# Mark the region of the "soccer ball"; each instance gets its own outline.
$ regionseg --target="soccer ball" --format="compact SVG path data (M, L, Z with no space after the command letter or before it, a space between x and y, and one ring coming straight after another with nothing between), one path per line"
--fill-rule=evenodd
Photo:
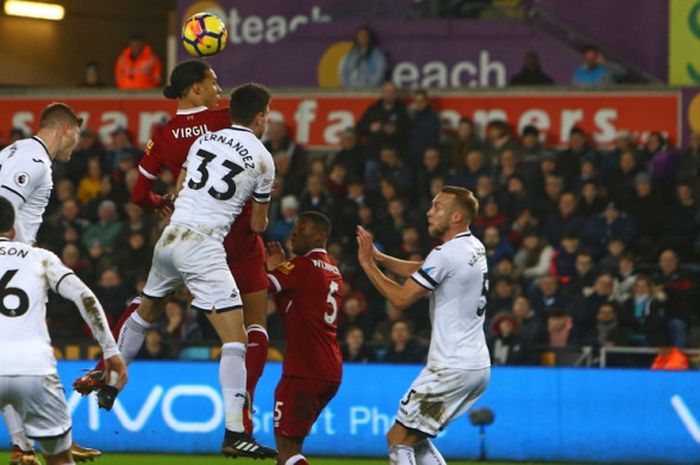
M215 55L224 49L226 45L228 35L226 27L223 21L216 15L209 13L197 13L191 17L184 23L182 31L182 42L186 50L192 55L198 57L203 57Z

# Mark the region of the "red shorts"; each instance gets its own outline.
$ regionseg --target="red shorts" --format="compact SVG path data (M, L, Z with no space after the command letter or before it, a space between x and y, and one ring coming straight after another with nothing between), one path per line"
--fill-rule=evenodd
M339 387L339 382L287 376L283 375L275 391L274 416L274 431L275 435L298 438L307 436L316 420L324 408L336 393Z
M265 267L265 262L266 258L262 240L258 237L253 247L247 251L243 256L228 260L228 265L233 275L239 290L241 294L246 294L267 289L269 284Z

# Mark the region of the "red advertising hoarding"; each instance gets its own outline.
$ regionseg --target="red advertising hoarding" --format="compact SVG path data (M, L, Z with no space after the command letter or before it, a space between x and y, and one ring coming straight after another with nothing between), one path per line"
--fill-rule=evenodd
M665 92L590 92L501 94L439 95L432 99L434 108L439 112L447 127L456 125L460 117L469 117L483 130L490 120L505 119L518 133L525 125L536 125L549 145L560 145L566 143L570 129L576 126L583 128L598 145L610 145L618 131L624 129L631 132L641 143L651 131L659 131L670 137L672 145L680 142L681 125L681 92L669 91ZM65 101L85 118L87 127L97 131L106 143L110 142L112 132L119 127L128 127L140 145L147 143L152 126L168 119L175 110L175 103L161 98L132 96L112 97L71 97L60 98L0 97L0 138L5 138L12 127L19 127L30 133L35 130L41 109L52 101ZM366 107L375 101L376 97L371 95L358 95L282 94L274 97L271 105L274 118L282 119L288 124L299 143L314 148L332 147L338 144L342 131L356 122Z

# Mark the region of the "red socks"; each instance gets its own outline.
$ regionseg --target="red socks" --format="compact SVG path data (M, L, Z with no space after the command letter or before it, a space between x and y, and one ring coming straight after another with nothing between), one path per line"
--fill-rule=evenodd
M246 356L247 381L246 388L249 395L251 404L253 403L254 395L257 384L262 375L267 358L268 347L269 345L268 336L265 328L257 325L252 325L247 329L248 341Z

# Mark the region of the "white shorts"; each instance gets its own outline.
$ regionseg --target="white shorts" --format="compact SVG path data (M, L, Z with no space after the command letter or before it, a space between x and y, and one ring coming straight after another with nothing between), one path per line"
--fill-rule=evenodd
M400 402L396 421L404 427L417 430L433 437L454 419L465 412L476 402L486 389L490 378L490 367L479 370L463 370L432 367L425 367L414 381Z
M38 440L52 440L70 433L72 423L65 397L64 390L57 374L40 376L0 376L0 408L11 404L22 420L26 434L30 438Z
M215 309L219 312L242 308L242 302L237 286L226 261L226 254L222 243L182 225L170 224L164 230L155 248L152 265L143 292L144 297L159 299L171 294L184 284L193 296L192 308L204 311L210 311Z

